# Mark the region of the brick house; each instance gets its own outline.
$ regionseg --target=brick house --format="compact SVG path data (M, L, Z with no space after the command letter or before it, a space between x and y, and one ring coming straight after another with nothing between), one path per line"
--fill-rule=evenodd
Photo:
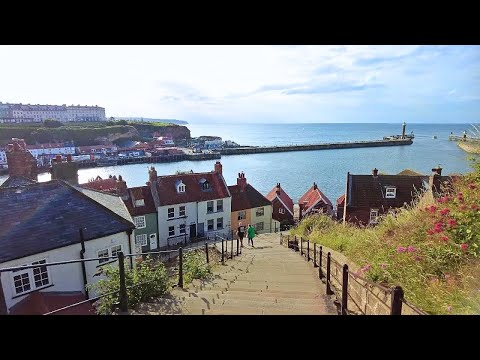
M299 206L300 210L299 217L300 221L304 217L312 214L321 213L331 216L333 215L333 207L331 202L320 190L315 182L314 182L312 186L299 200Z
M235 231L238 227L240 221L245 226L252 224L255 228L257 233L267 233L271 232L273 228L272 217L272 203L266 198L251 185L247 183L244 172L238 174L237 185L227 186L232 196L231 203L231 228Z
M275 220L274 229L272 230L277 231L281 227L283 228L287 225L294 225L294 205L293 201L290 197L284 190L278 182L277 184L266 196L267 200L271 201L273 210L272 215L273 220Z

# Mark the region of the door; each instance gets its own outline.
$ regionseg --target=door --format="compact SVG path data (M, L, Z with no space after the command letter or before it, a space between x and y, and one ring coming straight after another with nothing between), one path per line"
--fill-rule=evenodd
M150 234L150 250L152 250L157 249L158 245L157 240L157 234Z
M196 231L196 224L191 224L190 227L190 234L189 238L191 239L196 237L197 236Z
M198 231L197 236L199 237L203 237L204 235L204 223L199 223L198 226Z

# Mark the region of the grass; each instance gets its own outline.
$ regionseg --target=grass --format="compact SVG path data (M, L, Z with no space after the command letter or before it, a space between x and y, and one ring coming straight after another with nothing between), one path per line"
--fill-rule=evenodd
M314 216L304 219L297 227L292 230L292 234L306 237L313 241L341 252L360 267L359 272L370 280L386 284L390 286L399 285L403 287L407 300L430 314L480 314L480 308L480 168L480 163L474 162L473 171L454 183L444 196L434 199L432 194L428 192L420 195L415 204L388 214L380 222L376 227L361 228L350 224L345 225L338 223L323 215Z

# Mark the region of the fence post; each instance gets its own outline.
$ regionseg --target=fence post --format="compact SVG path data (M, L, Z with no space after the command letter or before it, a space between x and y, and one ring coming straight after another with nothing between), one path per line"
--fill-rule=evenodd
M231 258L232 260L234 256L233 241L233 237L231 240Z
M326 286L326 294L328 295L332 295L333 293L330 286L330 281L331 263L331 256L330 252L328 252L327 257L327 267Z
M282 245L282 235L280 232L280 245Z
M124 254L121 250L118 254L119 273L120 281L119 305L119 306L121 314L122 313L128 313L128 296L126 286L125 268L124 265Z
M402 300L404 296L404 292L402 288L399 286L397 286L392 289L391 300L391 311L390 315L401 315L402 311Z
M239 239L237 239L237 243L236 256L240 255L239 254Z
M310 253L309 238L307 241L307 262L311 261L310 260Z
M287 235L287 241L286 239L287 243L287 249L291 248L290 247L290 235Z
M316 243L314 243L314 257L313 261L314 263L314 267L317 267L316 260Z
M303 255L303 239L300 235L300 251L302 257Z
M295 234L294 237L294 247L295 251L299 251L299 249L297 239Z
M179 275L178 286L181 288L183 288L183 250L181 246L179 249Z
M222 237L222 253L221 260L223 266L224 264L224 241Z
M208 248L208 244L206 241L205 245L206 257L206 262L209 263L209 257Z
M344 263L343 270L342 293L342 297L341 312L342 315L347 315L348 292L348 265Z
M319 278L322 279L323 277L322 265L323 255L323 251L322 246L320 246L319 257Z

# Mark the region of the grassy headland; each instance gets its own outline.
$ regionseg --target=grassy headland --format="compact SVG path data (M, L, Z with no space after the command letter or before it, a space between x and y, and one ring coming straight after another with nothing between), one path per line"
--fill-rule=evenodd
M480 162L474 164L474 171L454 183L454 190L435 200L430 192L424 193L417 203L405 209L400 209L385 216L377 227L362 228L352 225L338 223L323 215L313 216L305 219L291 232L338 251L344 254L361 268L359 272L370 280L390 285L399 285L403 287L407 300L430 314L480 314Z

